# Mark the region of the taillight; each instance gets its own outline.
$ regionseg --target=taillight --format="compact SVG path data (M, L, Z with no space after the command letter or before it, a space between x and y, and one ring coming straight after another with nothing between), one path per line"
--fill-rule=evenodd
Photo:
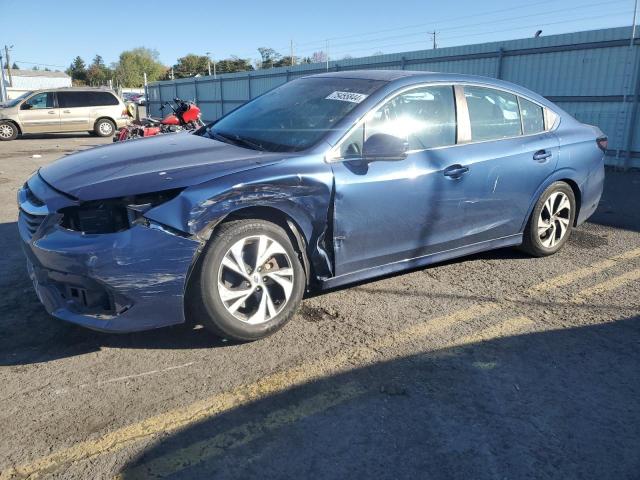
M608 137L603 135L604 136L597 137L596 142L598 146L605 154L608 148Z

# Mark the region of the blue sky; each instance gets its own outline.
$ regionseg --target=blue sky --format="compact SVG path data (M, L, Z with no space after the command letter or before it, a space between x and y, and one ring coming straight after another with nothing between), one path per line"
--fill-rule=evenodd
M14 44L11 57L23 68L31 68L31 62L52 65L52 69L66 67L77 54L88 62L97 52L109 63L115 61L121 51L139 46L157 49L163 63L170 65L187 53L203 54L209 50L216 59L236 55L246 58L258 58L257 47L273 47L283 54L288 54L290 42L294 41L296 55L308 55L325 48L327 37L331 59L364 56L379 52L388 53L428 48L432 42L428 31L436 30L440 47L532 36L539 27L543 35L631 24L634 0L534 0L530 1L482 0L461 0L449 1L411 0L375 1L371 0L304 2L299 0L196 2L153 0L149 2L117 2L0 0L0 46Z

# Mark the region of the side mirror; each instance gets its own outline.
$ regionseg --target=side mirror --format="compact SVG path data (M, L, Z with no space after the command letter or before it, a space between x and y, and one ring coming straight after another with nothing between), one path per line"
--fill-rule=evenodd
M406 158L409 143L405 140L392 135L381 133L371 135L364 143L363 148L363 158L366 160L402 160Z
M25 103L22 104L20 108L22 110L29 110L33 108L32 105L25 102Z

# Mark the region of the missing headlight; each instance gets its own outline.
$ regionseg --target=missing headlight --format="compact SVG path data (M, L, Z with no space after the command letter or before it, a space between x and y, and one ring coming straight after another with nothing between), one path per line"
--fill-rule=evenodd
M60 224L64 228L89 234L102 234L119 232L127 229L135 224L144 222L143 214L150 209L176 197L183 189L173 189L160 192L104 200L85 202L79 205L62 209L58 212L63 215Z

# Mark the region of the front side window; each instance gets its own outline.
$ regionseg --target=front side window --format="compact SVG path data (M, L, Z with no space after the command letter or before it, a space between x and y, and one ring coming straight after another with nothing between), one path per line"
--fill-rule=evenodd
M464 92L468 107L470 121L472 141L493 140L517 136L522 134L518 101L515 95L494 89L481 87L465 86Z
M376 80L349 78L316 77L294 80L275 89L238 108L197 134L222 141L260 150L290 152L301 151L313 146L334 129L337 123L347 115L371 94L383 86L386 82Z
M421 150L452 145L456 144L456 116L453 86L429 86L417 88L396 96L371 113L363 125L351 133L341 145L340 156L346 158L357 156L361 154L364 141L374 134L381 133L395 136L407 140L409 150Z
M544 116L542 107L532 102L521 97L519 97L520 109L522 117L523 133L526 135L543 132L545 130L544 125Z
M35 95L24 102L21 108L26 110L35 109L49 109L54 108L54 104L53 93L49 92L46 92Z

